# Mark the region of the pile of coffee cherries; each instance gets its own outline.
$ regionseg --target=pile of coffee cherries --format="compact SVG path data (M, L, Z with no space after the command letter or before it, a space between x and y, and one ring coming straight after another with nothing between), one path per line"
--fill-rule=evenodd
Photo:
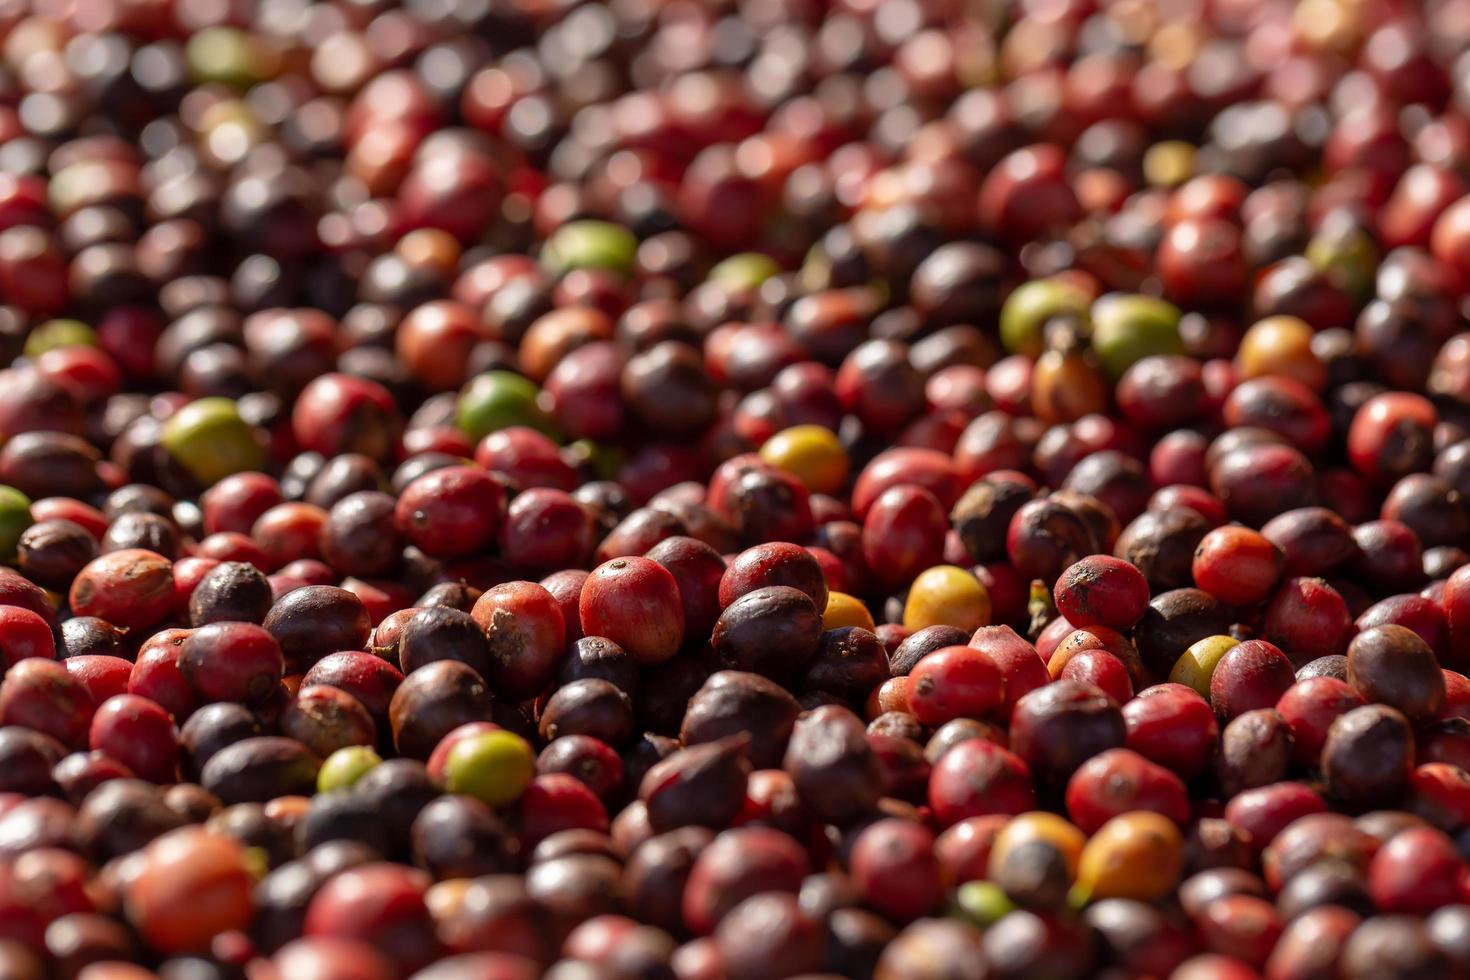
M0 977L4 980L1145 980L1404 980L1470 974L1470 0L0 0Z

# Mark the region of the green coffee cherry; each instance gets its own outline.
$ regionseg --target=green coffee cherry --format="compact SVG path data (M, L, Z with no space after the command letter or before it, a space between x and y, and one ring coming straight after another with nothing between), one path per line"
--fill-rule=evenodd
M260 79L259 61L248 32L235 28L215 26L198 31L191 36L185 47L186 62L193 77L200 82L213 82L239 88L247 87Z
M1304 256L1332 282L1359 299L1365 299L1371 295L1378 264L1377 249L1371 236L1357 222L1340 215L1333 215L1324 221L1323 226L1309 241L1304 251Z
M730 292L742 292L756 289L766 280L780 273L780 268L774 260L762 253L741 253L729 257L716 264L709 272L708 280L719 284Z
M627 452L621 447L611 444L601 444L589 439L579 439L566 446L568 461L593 474L598 480L615 480L618 473L627 461Z
M1178 354L1185 352L1179 329L1181 314L1177 307L1163 299L1135 294L1111 294L1098 299L1092 306L1092 346L1104 368L1115 381L1133 364L1147 356Z
M493 432L513 426L528 426L554 436L550 420L537 403L539 388L529 379L509 371L491 371L475 376L464 388L458 401L456 418L458 427L476 441Z
M11 562L15 560L19 537L33 522L30 509L31 501L25 494L11 486L0 484L0 561Z
M1029 281L1016 288L1007 298L1000 313L999 328L1002 343L1008 351L1034 358L1040 356L1045 347L1043 331L1047 321L1056 316L1071 316L1086 321L1091 300L1087 293L1074 283L1054 277Z
M449 792L472 796L493 807L505 806L519 798L535 775L535 756L527 740L509 731L501 730L466 738L451 750L445 762L446 787Z
M267 462L266 450L258 430L242 419L233 400L219 397L197 399L180 409L163 425L162 445L171 456L202 484L208 486L233 473L263 469Z
M318 773L317 788L319 792L325 793L348 788L362 776L383 761L377 752L369 746L348 746L335 751L324 761Z
M627 228L607 222L594 220L577 220L564 225L547 240L541 254L542 264L556 277L574 269L593 268L606 269L623 276L631 276L638 244L637 239Z
M962 884L956 892L954 902L954 915L980 928L988 927L1018 907L998 884L989 881L977 880Z
M72 319L52 319L37 325L27 336L24 347L24 355L30 358L36 358L51 350L71 346L96 346L98 341L95 331L88 325L80 321Z

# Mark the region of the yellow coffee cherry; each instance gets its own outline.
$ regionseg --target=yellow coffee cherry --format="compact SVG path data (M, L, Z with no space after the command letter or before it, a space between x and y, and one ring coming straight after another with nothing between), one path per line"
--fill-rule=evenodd
M440 273L448 279L452 278L461 255L461 244L451 235L437 228L420 228L409 232L395 244L394 252L414 270L428 270Z
M1193 175L1195 167L1195 150L1190 144L1180 141L1164 141L1149 147L1144 156L1143 165L1145 179L1152 186L1170 188L1180 186Z
M459 913L462 908L465 896L472 879L466 878L458 878L437 882L432 885L425 894L425 902L431 915L436 921L447 919Z
M845 627L859 627L872 631L876 630L874 618L863 602L855 597L842 592L830 591L823 617L823 630L829 630Z
M1236 375L1242 381L1265 376L1274 376L1291 378L1314 390L1320 391L1327 383L1327 370L1310 346L1315 332L1311 326L1297 317L1282 315L1268 317L1256 322L1244 334L1235 358Z
M1170 673L1169 681L1191 687L1203 697L1209 700L1211 680L1214 670L1225 653L1240 642L1234 638L1226 635L1214 635L1202 639L1191 645L1179 658Z
M953 565L938 565L925 570L912 583L904 609L903 626L911 631L934 625L949 625L970 632L991 623L991 604L987 589L969 570Z
M1036 841L1043 841L1053 846L1065 860L1069 877L1075 878L1087 837L1081 830L1061 816L1043 811L1032 811L1015 816L998 834L992 846L988 868L989 877L993 880L997 878L1009 854L1021 846Z
M1072 899L1078 905L1105 898L1128 898L1146 902L1160 899L1173 891L1184 868L1184 842L1176 825L1163 815L1148 811L1135 811L1120 815L1108 821L1088 840L1082 852Z
M834 432L820 425L808 424L789 428L775 434L762 445L759 454L763 460L794 475L814 492L831 494L841 489L849 472L850 461L844 448Z
M1292 22L1296 37L1311 48L1348 54L1361 44L1364 34L1364 11L1367 5L1351 0L1299 0L1293 11Z

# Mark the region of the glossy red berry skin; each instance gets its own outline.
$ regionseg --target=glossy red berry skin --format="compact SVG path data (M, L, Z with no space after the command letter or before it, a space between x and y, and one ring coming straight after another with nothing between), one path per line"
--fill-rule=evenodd
M1051 228L1062 226L1075 218L1080 208L1075 192L1065 176L1065 158L1060 148L1047 144L1038 144L1017 150L1002 159L986 178L979 197L979 210L982 226L992 233L1017 242L1030 240Z
M1296 682L1283 693L1276 703L1276 709L1286 721L1292 734L1292 756L1301 765L1308 768L1316 768L1332 722L1340 716L1364 703L1362 698L1346 681L1331 677L1315 677Z
M660 664L676 655L684 639L684 614L677 583L671 573L656 562L646 558L629 557L614 559L595 568L584 584L579 602L579 614L583 635L604 636L618 643L643 665Z
M126 693L133 664L122 657L97 654L84 654L70 657L63 661L63 666L86 687L94 703L100 705L114 695Z
M1004 681L1004 698L998 710L1000 718L1009 718L1016 702L1031 691L1050 682L1046 664L1035 647L1007 625L981 627L971 637L968 646L985 653L1000 670Z
M74 614L97 616L118 627L144 628L162 621L174 606L175 598L172 563L157 553L142 549L125 549L102 555L83 568L73 583L70 592L70 603Z
M565 653L566 631L561 605L550 592L538 584L526 581L503 583L488 590L475 603L470 615L485 633L489 664L486 679L501 696L516 701L533 699L545 691L552 680L559 658Z
M544 487L572 491L577 487L577 473L561 456L557 444L540 431L524 426L514 426L488 434L476 447L474 459L478 466L507 478L516 486L525 489Z
M1313 789L1300 782L1281 782L1244 791L1232 799L1225 808L1224 816L1227 822L1248 834L1252 845L1257 853L1265 849L1278 833L1300 817L1310 814L1327 812L1327 803Z
M1239 525L1228 525L1209 530L1195 550L1192 567L1195 584L1226 604L1244 606L1259 603L1271 595L1284 568L1284 558L1280 549L1259 532Z
M922 571L942 562L946 535L949 529L948 517L938 499L928 491L914 484L894 486L880 494L864 519L862 537L863 555L871 577L882 587L896 588L910 581Z
M1343 597L1321 578L1294 578L1286 580L1267 605L1263 633L1264 638L1303 663L1320 657L1344 652L1355 627Z
M274 693L284 671L284 659L278 639L263 627L248 623L223 622L206 625L192 632L183 645L179 660L179 668L183 678L201 702L232 701L249 704L263 701Z
M806 549L788 542L772 542L747 549L739 554L729 564L721 578L718 597L722 609L741 596L757 589L773 585L786 585L800 589L808 594L819 609L825 609L828 596L827 578L818 559Z
M967 646L951 646L935 651L921 659L908 676L906 686L908 709L924 724L936 727L954 718L981 718L992 712L1002 704L1004 697L1004 676L985 653Z
M292 433L298 445L304 449L317 451L328 457L347 452L357 452L377 460L387 460L396 446L403 422L395 400L385 388L373 381L344 374L326 374L310 382L297 398L290 420Z
M284 501L278 481L265 474L256 472L245 472L225 477L202 495L203 525L206 535L224 531L234 531L248 534L255 521L271 507Z
M1431 402L1422 396L1407 392L1390 392L1375 396L1362 405L1354 416L1347 437L1348 458L1357 472L1370 482L1385 486L1410 473L1426 469L1433 456L1433 430L1438 421L1438 413Z
M1058 674L1058 678L1077 681L1089 684L1102 690L1117 703L1124 704L1132 698L1134 690L1128 669L1118 657L1102 649L1088 649L1077 652L1068 658Z
M1126 745L1146 758L1170 769L1185 779L1193 778L1210 766L1219 734L1219 725L1210 704L1194 690L1182 684L1166 683L1145 689L1122 707L1127 730Z
M902 922L911 921L934 910L943 899L944 889L939 863L934 852L935 838L929 830L914 822L890 818L871 825L858 834L849 862L855 887L868 904L890 918Z
M395 509L395 525L405 538L431 556L446 559L472 555L494 541L503 519L504 491L500 483L483 470L468 465L435 470L418 478L402 492Z
M1470 566L1464 566L1454 572L1444 583L1442 602L1450 631L1451 647L1463 645L1470 640Z
M89 731L89 744L92 749L102 751L126 765L141 778L164 785L175 780L180 750L171 716L155 703L137 695L120 694L100 704L92 719Z
M1129 630L1146 612L1149 596L1149 586L1142 573L1128 561L1108 555L1091 555L1070 566L1057 581L1053 591L1058 611L1076 626L1103 626L1118 630Z
M510 504L498 532L502 555L516 567L548 572L585 566L595 544L593 528L585 510L566 492L550 488L534 488L518 494Z
M1171 771L1126 748L1107 750L1082 765L1069 780L1065 797L1068 816L1085 833L1091 835L1110 819L1123 813L1144 810L1160 813L1181 826L1187 825L1191 811L1188 792L1183 781Z
M140 695L157 703L164 708L181 724L199 705L199 700L192 687L185 680L179 665L183 646L193 630L175 629L162 631L149 639L140 649L128 681L127 693Z
M522 822L521 837L523 849L532 850L544 839L559 831L581 829L604 833L608 827L608 816L604 805L586 784L571 775L563 773L549 773L535 777L519 801Z
M938 823L946 827L965 819L993 814L1015 815L1035 808L1036 796L1029 766L1016 754L985 739L971 739L956 745L942 756L931 772L928 789L928 801Z
M32 657L55 659L55 641L48 623L38 614L21 606L0 606L0 667L8 668L21 660Z
M1283 926L1280 915L1272 903L1258 896L1243 894L1221 896L1205 906L1196 918L1196 926L1207 947L1241 962L1262 967L1279 940Z
M0 725L19 725L49 736L67 746L80 747L86 743L87 732L95 707L87 688L57 661L33 658L22 661L9 669L0 683Z
M1428 828L1406 830L1387 841L1373 858L1368 870L1368 887L1375 904L1382 912L1422 915L1462 899L1465 864L1450 838L1440 831Z
M382 863L364 865L341 872L316 893L306 910L304 934L308 936L334 936L359 939L371 944L392 958L403 972L410 972L425 965L439 955L440 949L424 898L431 879L416 869Z
M1210 699L1216 714L1225 721L1251 710L1273 707L1294 682L1294 672L1291 662L1281 650L1264 640L1247 640L1226 651L1211 674Z

